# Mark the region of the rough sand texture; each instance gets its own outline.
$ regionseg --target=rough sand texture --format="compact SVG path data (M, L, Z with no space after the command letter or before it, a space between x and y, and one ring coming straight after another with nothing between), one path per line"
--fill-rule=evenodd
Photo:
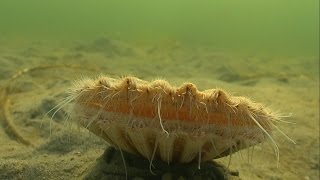
M277 57L238 55L232 55L205 47L187 47L179 44L174 41L152 45L133 45L103 38L93 42L68 44L47 42L9 41L0 45L0 85L1 89L0 140L0 179L80 179L86 177L97 160L103 153L108 145L103 141L66 120L65 113L67 109L60 109L50 121L54 111L48 112L66 96L65 91L74 80L86 76L94 77L101 73L113 76L132 74L146 80L151 80L161 76L176 85L186 81L197 83L199 89L205 89L215 87L223 88L235 95L245 95L258 102L268 105L273 109L286 114L292 113L291 117L285 119L297 124L280 123L279 127L298 143L294 145L280 134L275 134L280 150L280 163L278 169L276 158L270 145L265 144L234 154L231 159L230 169L239 171L241 179L318 179L319 171L319 57ZM40 69L23 74L15 79L9 79L20 70L31 67L66 64L74 66ZM26 146L13 131L18 132L35 146ZM218 159L223 165L228 165L229 157ZM248 160L246 155L253 152L253 158ZM13 125L8 126L8 119Z

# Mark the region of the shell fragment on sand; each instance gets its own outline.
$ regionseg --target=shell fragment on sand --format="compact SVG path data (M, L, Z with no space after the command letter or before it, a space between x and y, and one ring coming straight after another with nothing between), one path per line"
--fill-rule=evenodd
M265 108L261 104L255 103L244 97L234 97L219 89L212 89L200 92L193 83L186 83L179 87L174 87L164 80L158 80L147 82L131 76L118 79L101 76L95 79L87 79L76 82L70 93L68 100L72 106L70 117L95 134L116 147L127 152L140 155L150 160L159 159L165 162L184 163L195 161L206 161L225 156L264 141L270 137L273 142L272 135L273 126L272 121L277 119Z

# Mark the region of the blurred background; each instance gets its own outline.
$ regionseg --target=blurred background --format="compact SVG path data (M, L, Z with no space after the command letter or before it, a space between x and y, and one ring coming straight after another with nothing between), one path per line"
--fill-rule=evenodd
M250 53L271 53L309 55L318 55L319 43L319 0L270 0L266 1L258 0L214 0L191 1L193 0L175 1L167 0L157 1L137 0L133 1L115 0L104 1L98 0L89 1L83 0L60 0L50 1L30 0L26 1L8 0L1 0L0 5L0 39L15 38L23 38L57 40L91 40L104 35L110 35L119 37L124 40L141 41L152 41L162 39L174 39L192 45L208 45L220 49Z

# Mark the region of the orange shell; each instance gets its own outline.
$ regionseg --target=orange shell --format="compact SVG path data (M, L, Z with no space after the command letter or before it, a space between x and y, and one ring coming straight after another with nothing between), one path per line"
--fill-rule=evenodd
M80 81L71 90L70 100L73 99L71 118L111 144L125 151L143 156L151 161L155 159L160 159L166 162L185 163L193 161L206 161L228 155L261 142L271 136L273 116L260 104L254 103L243 97L234 97L219 89L212 89L200 92L193 83L186 83L177 88L173 87L167 82L163 80L156 80L152 82L147 82L131 76L119 79L115 79L102 76L94 80L89 79Z

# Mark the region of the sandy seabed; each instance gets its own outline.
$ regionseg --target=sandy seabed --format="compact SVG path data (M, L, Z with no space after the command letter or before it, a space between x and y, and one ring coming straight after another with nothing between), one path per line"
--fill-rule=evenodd
M293 144L277 131L274 135L280 150L280 162L277 168L277 160L271 146L268 142L232 155L229 168L239 172L241 179L268 179L272 180L289 179L319 179L319 57L278 57L251 55L232 55L213 48L203 47L189 47L174 41L166 41L154 44L134 44L107 38L102 38L89 42L57 43L46 42L14 41L3 42L0 46L0 98L1 102L0 127L0 179L85 179L104 152L108 144L97 137L67 120L67 108L62 108L52 117L54 111L50 111L53 107L57 106L66 95L66 90L71 86L73 81L85 76L94 77L101 74L117 77L130 74L145 80L151 80L161 77L178 86L184 82L194 82L200 90L219 87L226 90L234 95L241 95L249 97L253 100L264 104L285 116L291 116L283 119L296 124L283 123L277 125L297 143ZM227 166L229 162L229 156L216 160Z

